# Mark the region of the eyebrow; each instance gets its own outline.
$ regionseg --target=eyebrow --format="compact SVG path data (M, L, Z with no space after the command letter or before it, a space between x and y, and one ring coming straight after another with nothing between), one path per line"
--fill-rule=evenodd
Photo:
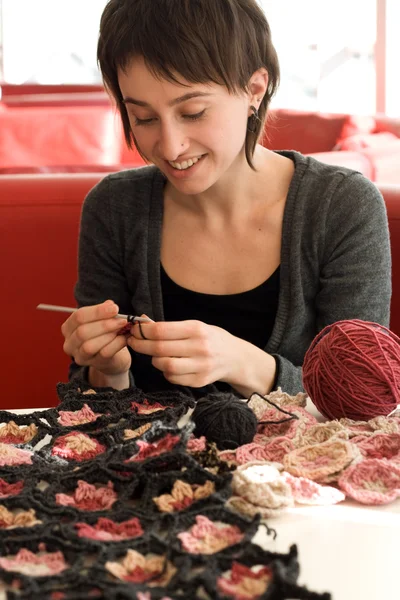
M193 98L211 96L212 94L205 92L196 91L198 92L191 92L179 97L172 100L168 105L170 106L174 106L178 104L182 103ZM131 97L127 96L128 97L123 98L123 104L133 104L138 106L150 108L150 104L140 100L135 99Z

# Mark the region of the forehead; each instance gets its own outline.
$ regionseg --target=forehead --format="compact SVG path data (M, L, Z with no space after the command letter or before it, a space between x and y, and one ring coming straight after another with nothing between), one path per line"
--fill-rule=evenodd
M130 96L151 103L155 100L169 102L178 97L193 91L197 91L215 95L220 95L227 92L224 86L213 83L197 83L189 82L177 73L175 76L177 81L175 82L154 74L148 67L142 57L137 57L130 60L124 69L118 69L118 79L121 92L123 97Z

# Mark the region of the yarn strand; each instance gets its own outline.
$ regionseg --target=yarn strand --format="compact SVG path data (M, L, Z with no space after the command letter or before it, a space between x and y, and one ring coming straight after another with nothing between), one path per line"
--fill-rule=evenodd
M275 403L263 396L257 392L253 392L249 398L246 402L247 405L253 397L255 395L259 397L266 402L278 410L278 411L290 416L288 418L276 421L259 421L259 424L280 424L294 420L298 420L300 418L295 414L290 412L284 409Z

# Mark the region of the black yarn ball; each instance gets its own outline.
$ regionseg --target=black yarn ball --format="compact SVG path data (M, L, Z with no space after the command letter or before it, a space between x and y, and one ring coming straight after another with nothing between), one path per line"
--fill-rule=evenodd
M219 392L221 393L212 393L200 399L197 403L191 418L195 424L194 435L198 437L205 436L208 441L215 442L219 450L234 449L244 444L252 442L257 430L257 419L254 413L248 405L231 393Z

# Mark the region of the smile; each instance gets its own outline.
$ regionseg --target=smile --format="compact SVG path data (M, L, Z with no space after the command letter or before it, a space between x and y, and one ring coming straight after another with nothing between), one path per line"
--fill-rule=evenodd
M192 158L182 162L182 163L175 162L171 161L168 161L169 164L176 169L181 170L186 170L188 169L197 163L204 155L200 155L202 156Z

